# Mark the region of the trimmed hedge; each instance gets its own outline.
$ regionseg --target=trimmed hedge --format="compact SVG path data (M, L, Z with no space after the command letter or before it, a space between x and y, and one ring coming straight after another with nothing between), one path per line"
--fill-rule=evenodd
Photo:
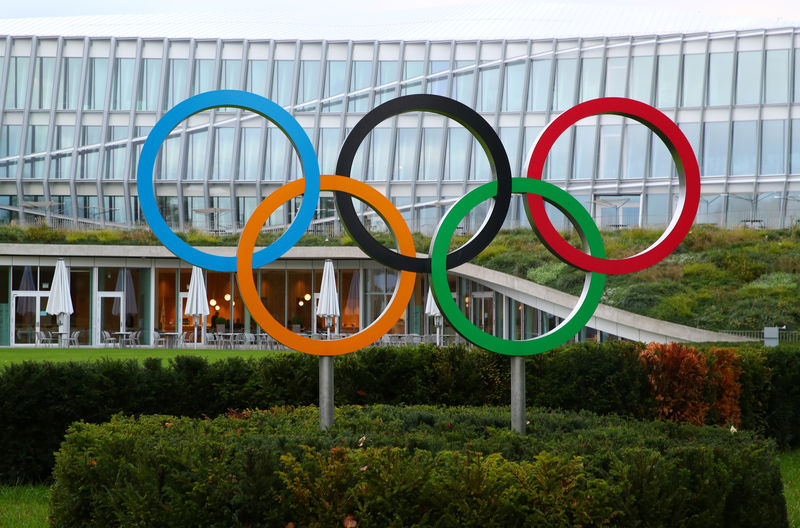
M181 356L164 365L160 359L149 359L140 364L134 360L73 363L27 362L5 366L0 372L0 454L0 482L34 482L47 480L53 468L53 455L69 425L78 419L99 424L115 414L167 414L194 417L216 417L230 409L267 408L278 405L310 405L318 402L318 359L303 354L287 353L256 359L232 358L211 363L199 357ZM508 358L476 349L424 345L416 347L372 347L335 360L335 400L337 405L358 404L508 405L510 380ZM643 345L625 342L583 343L527 359L527 401L530 406L617 414L651 420L664 411L663 403L656 402L648 371L639 356ZM800 446L800 353L797 346L785 345L771 349L749 345L736 348L737 379L727 379L727 386L738 384L739 428L774 437L781 447ZM709 407L703 418L706 424L727 424L723 407L720 375L710 363L700 403ZM713 364L709 345L698 349Z
M54 485L51 492L50 519L56 527L91 526L301 526L316 527L345 526L526 527L530 526L769 527L788 527L774 443L743 433L664 422L635 422L585 413L532 412L529 436L523 437L509 432L507 408L458 408L350 406L337 408L336 426L327 432L319 432L317 408L283 408L204 420L158 416L131 418L116 416L107 425L74 424L57 455Z

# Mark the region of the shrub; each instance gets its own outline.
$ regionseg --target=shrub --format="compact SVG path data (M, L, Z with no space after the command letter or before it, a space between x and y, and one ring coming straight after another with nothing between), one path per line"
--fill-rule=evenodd
M662 422L628 422L616 417L599 417L586 413L533 412L528 437L507 431L509 415L505 408L337 407L337 424L327 432L318 431L316 408L282 408L208 420L155 416L136 418L115 417L107 425L74 424L58 454L50 506L50 518L56 527L89 526L305 526L436 526L441 527L526 526L788 527L774 443L741 433Z
M705 380L708 373L708 367L702 357L693 349L677 343L664 344L652 343L640 353L640 359L647 369L653 393L658 406L657 413L660 418L680 422L687 422L697 425L703 425L709 405L704 396Z

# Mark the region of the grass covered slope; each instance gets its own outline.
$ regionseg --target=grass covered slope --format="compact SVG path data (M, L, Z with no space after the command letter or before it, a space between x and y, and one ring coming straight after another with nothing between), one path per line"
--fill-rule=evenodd
M609 276L603 300L605 304L647 316L711 330L760 330L765 326L785 326L789 329L800 328L800 229L768 230L737 229L728 230L710 226L694 226L686 238L671 256L653 267L634 274ZM500 232L492 242L472 263L520 277L573 294L579 294L584 280L583 272L559 260L548 252L530 228L521 228ZM0 225L0 243L44 243L160 245L150 230L121 231L112 229L82 232L51 229L45 226L28 226ZM622 258L642 252L661 236L663 230L626 229L602 232L608 258ZM178 234L193 246L236 246L239 235L216 236L197 231ZM355 245L353 239L345 233L337 238L306 235L297 243L304 246ZM414 238L417 251L428 252L431 239L415 232ZM278 237L277 232L259 236L258 245L268 245ZM375 237L390 248L394 245L390 233L376 233ZM453 237L451 248L459 247L468 240L468 236ZM579 245L575 233L568 237L574 245Z
M760 330L765 326L786 326L791 330L800 327L800 230L727 230L706 226L695 226L673 254L655 266L633 274L609 276L602 303L647 316L711 330ZM559 260L548 252L529 228L501 232L488 248L471 262L475 264L514 275L576 295L580 293L584 279L583 272ZM602 232L608 258L622 258L644 251L662 234L661 230L628 229ZM573 234L569 241L578 246L577 236Z

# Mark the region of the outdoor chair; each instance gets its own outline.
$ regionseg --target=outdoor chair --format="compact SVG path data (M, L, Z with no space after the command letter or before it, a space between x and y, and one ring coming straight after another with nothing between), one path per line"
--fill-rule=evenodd
M36 331L36 339L39 345L55 345L56 343L52 336L48 333L41 331Z
M119 341L116 337L112 336L110 332L106 330L102 331L103 340L103 344L107 346L115 345L119 347Z
M152 335L152 344L155 346L166 346L167 342L166 338L161 336L159 332L153 330Z
M69 347L70 346L78 346L79 344L79 339L81 331L77 330L72 332L67 342Z

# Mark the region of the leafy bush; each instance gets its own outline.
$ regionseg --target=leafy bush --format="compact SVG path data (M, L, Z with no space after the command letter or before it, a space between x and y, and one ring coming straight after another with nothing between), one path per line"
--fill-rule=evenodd
M439 527L526 526L788 527L774 444L747 434L661 422L628 422L619 418L569 413L533 412L528 437L508 432L509 413L504 408L338 407L336 425L326 433L318 430L316 408L279 409L204 420L158 416L131 418L117 416L105 425L74 424L58 452L49 513L54 526L311 526L435 526Z
M133 361L109 361L74 363L25 362L0 369L0 450L0 482L43 481L52 472L53 454L69 425L76 420L99 423L120 412L133 415L160 413L193 417L218 416L232 409L267 408L278 405L309 405L318 402L318 362L314 357L296 353L284 353L258 359L231 358L210 363L199 357L181 356L165 364L159 359L147 359L140 365ZM800 352L795 344L768 350L756 345L703 346L690 351L697 368L706 372L690 383L658 363L660 384L655 391L648 376L655 372L638 358L643 345L626 342L573 344L526 360L527 405L652 419L659 416L708 424L733 425L775 438L782 447L800 445ZM508 358L478 349L424 345L416 347L373 347L335 359L335 404L367 404L508 405L510 377Z
M641 353L640 358L647 370L653 393L658 406L657 413L660 418L680 422L687 422L699 425L704 424L709 405L704 396L705 380L708 374L708 367L702 357L693 349L677 343L664 344L652 343Z

